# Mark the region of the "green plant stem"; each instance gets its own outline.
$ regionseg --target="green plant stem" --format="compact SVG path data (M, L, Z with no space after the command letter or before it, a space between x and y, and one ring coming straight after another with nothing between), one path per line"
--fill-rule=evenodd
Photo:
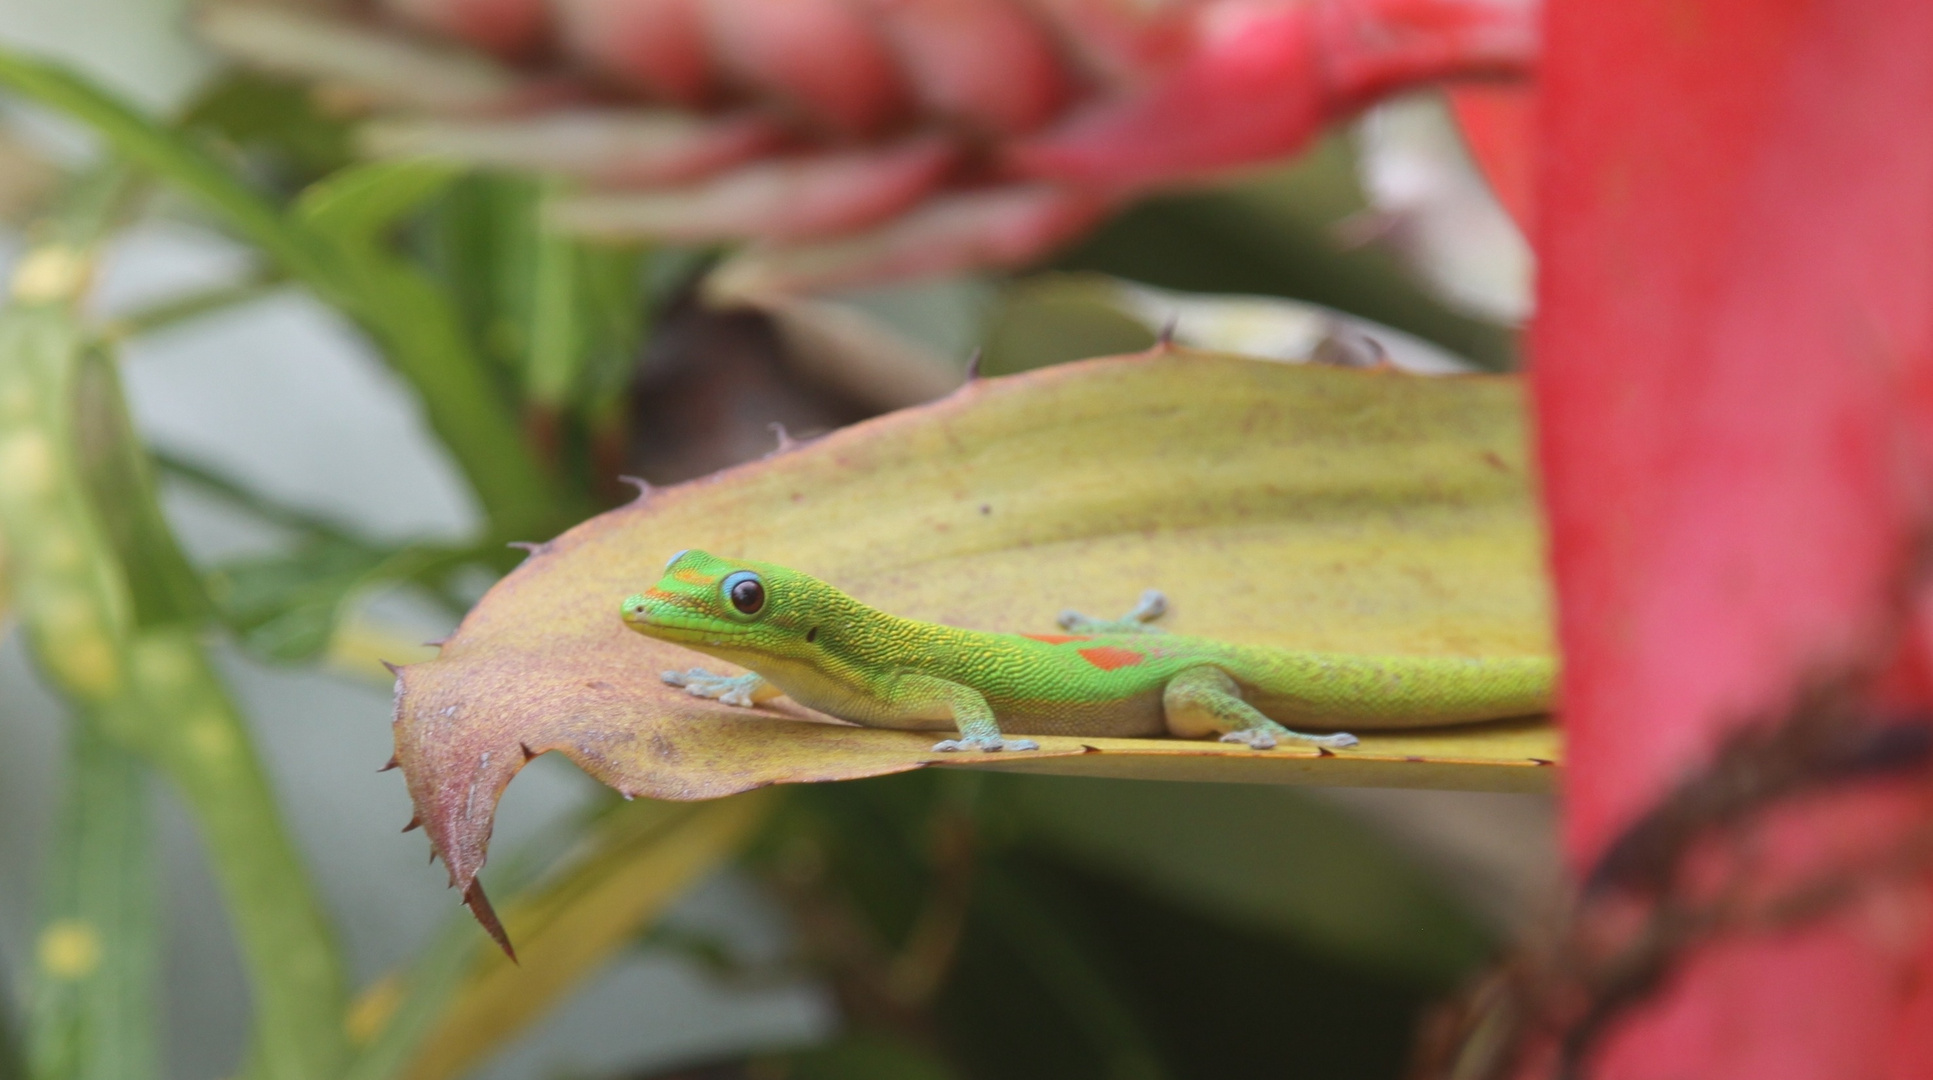
M268 524L308 539L320 539L353 546L366 546L366 542L325 517L277 503L263 497L243 483L223 472L160 450L152 450L150 455L157 470L164 478L179 481L199 489Z
M131 643L132 690L117 711L115 734L144 751L179 790L193 813L230 912L254 995L256 1018L253 1067L259 1076L291 1079L336 1076L347 1057L341 1022L346 1003L346 983L337 950L306 869L288 833L268 779L243 720L227 694L194 630L185 627L142 632Z
M288 284L286 278L279 274L256 274L242 281L193 292L149 305L115 318L100 329L101 338L117 343L132 338L163 331L212 313L267 297Z
M33 1076L40 1080L148 1080L158 1074L155 984L159 958L156 875L151 844L148 770L140 759L104 736L97 717L83 712L70 727L71 746L59 832L46 875L45 905L36 946L37 962L31 1035Z
M18 592L19 614L42 670L78 711L97 719L102 733L161 768L194 810L235 925L254 997L256 1071L275 1080L309 1080L336 1075L347 1056L340 1023L346 993L337 951L246 729L203 653L194 623L163 607L137 617L137 604L103 511L158 521L151 491L119 496L142 505L101 506L92 500L76 428L77 385L85 350L73 307L87 279L88 249L59 241L39 246L24 257L14 283L14 302L0 317L0 529L5 531ZM109 430L130 430L122 417Z

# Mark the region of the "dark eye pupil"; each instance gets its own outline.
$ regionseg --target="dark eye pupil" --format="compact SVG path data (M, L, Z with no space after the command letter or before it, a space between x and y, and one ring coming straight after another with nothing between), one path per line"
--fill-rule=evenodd
M762 584L756 580L748 579L735 583L730 590L730 599L735 608L745 614L754 614L762 608L765 596Z

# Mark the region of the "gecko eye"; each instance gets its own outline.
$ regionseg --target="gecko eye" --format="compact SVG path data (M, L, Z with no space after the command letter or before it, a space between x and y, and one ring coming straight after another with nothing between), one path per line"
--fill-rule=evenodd
M763 608L766 598L764 586L758 575L749 571L740 571L728 576L723 583L723 592L737 612L747 615L755 615Z

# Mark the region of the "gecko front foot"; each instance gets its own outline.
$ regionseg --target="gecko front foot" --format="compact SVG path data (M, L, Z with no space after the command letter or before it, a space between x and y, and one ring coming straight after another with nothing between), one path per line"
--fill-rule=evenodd
M1145 590L1136 607L1118 619L1101 619L1071 610L1064 610L1057 618L1058 625L1071 633L1086 635L1129 633L1166 633L1162 629L1149 624L1167 612L1167 601L1164 593L1154 589Z
M931 749L935 752L989 752L1038 750L1039 745L1036 741L1024 739L1009 739L996 736L994 737L974 737L944 740L935 744Z
M682 671L664 671L660 677L668 685L683 687L690 696L717 700L725 704L749 708L756 704L754 694L764 683L762 677L753 672L738 676L725 676L712 673L702 668L694 668Z
M1356 736L1346 733L1319 736L1284 730L1279 732L1257 727L1227 732L1218 737L1220 742L1245 744L1256 750L1269 750L1278 745L1278 736L1306 742L1321 747L1335 749L1345 749L1358 745L1359 740Z

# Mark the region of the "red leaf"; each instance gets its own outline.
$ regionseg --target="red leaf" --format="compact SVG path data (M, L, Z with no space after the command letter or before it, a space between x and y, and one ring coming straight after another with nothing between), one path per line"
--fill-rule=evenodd
M1933 7L1920 0L1605 2L1559 0L1549 13L1540 138L1540 313L1532 340L1565 661L1570 855L1585 864L1671 783L1706 761L1720 736L1754 708L1775 710L1805 678L1874 658L1926 517L1933 335ZM1928 1036L1928 898L1923 889L1900 901L1905 927L1889 938L1848 914L1775 939L1737 939L1696 953L1653 1001L1614 1030L1593 1074L1601 1077L1806 1078L1927 1075L1933 1066ZM1925 810L1900 798L1864 802L1855 822L1806 811L1778 831L1773 861L1830 848L1848 828L1882 834Z
M1535 168L1535 90L1528 85L1468 84L1447 88L1447 98L1470 151L1498 199L1522 229L1529 229L1533 218L1533 183Z

